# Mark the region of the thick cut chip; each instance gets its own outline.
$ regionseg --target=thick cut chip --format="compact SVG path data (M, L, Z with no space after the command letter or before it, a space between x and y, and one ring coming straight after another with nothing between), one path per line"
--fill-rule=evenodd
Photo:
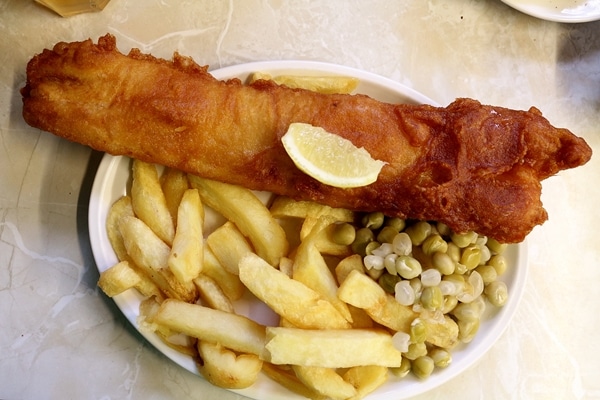
M263 362L263 372L271 379L289 390L302 396L314 400L329 400L328 398L303 384L297 377L293 371L287 366L279 365L275 365L267 362Z
M386 382L389 376L387 367L372 365L367 366L359 366L351 368L343 374L343 378L357 389L357 395L352 399L361 399L370 393L371 393Z
M345 257L351 255L352 253L350 246L345 244L338 243L334 238L335 233L338 226L338 222L329 215L324 215L320 217L308 217L303 220L300 231L300 241L307 241L310 234L310 239L317 248L320 253L327 255L338 257Z
M255 383L262 366L262 361L256 354L237 354L218 343L214 343L203 341L199 341L198 346L198 352L204 363L199 369L203 376L211 383L220 387L231 389L240 389L248 387Z
M184 193L178 208L178 224L176 229L170 254L168 260L168 266L177 279L183 282L188 282L195 278L201 271L203 263L203 210L200 198L197 189L188 189Z
M129 262L125 261L121 261L100 274L98 285L108 297L113 297L131 288L133 288L139 285L141 281L140 275L134 269L130 267Z
M328 216L315 217L309 216L304 219L300 231L300 237L301 241L305 240L312 234L313 237L316 236L316 232L324 229L326 225L334 222L332 218Z
M352 270L356 270L360 273L365 273L364 263L361 255L357 254L354 254L341 260L335 268L335 272L337 280L339 284L343 283Z
M446 315L444 315L444 323L423 321L426 323L426 342L441 348L451 349L459 343L459 328L457 323L451 318Z
M336 280L323 257L320 253L315 245L309 240L302 242L298 248L294 259L293 270L293 279L303 283L320 294L329 301L340 313L347 321L352 322L352 317L346 303L339 299L337 295L338 286Z
M96 12L102 11L111 0L85 1L71 1L47 0L36 0L36 2L55 12L62 17L68 17L83 13Z
M354 77L342 76L316 76L294 75L285 75L271 76L270 74L259 72L254 72L250 78L250 83L260 79L274 81L272 82L292 88L297 88L309 90L325 94L348 94L354 91L358 85L359 79Z
M366 186L376 181L381 170L386 163L382 161L373 159L366 149L357 147L349 140L329 132L322 128L303 123L292 123L281 139L283 145L287 153L298 168L305 173L320 182L330 186L341 188L349 188Z
M211 308L232 313L234 312L234 308L233 304L218 284L211 278L203 274L199 274L193 281L199 291L200 297L204 302L207 305Z
M135 217L125 217L120 219L119 226L127 252L134 262L160 289L164 293L169 297L173 297L185 301L194 301L197 297L197 291L192 282L185 283L177 280L167 266L167 262L170 252L170 248L142 221Z
M162 189L165 197L166 203L175 225L177 227L177 216L179 205L185 191L189 189L189 184L186 173L172 168L166 168L160 179ZM203 220L204 216L202 216Z
M232 185L201 178L193 175L189 175L191 186L199 190L201 197L205 204L213 209L235 224L242 233L249 239L258 255L265 259L268 263L274 266L278 265L280 258L286 254L288 249L288 242L285 232L266 207L251 191L240 186Z
M353 253L349 245L342 244L338 243L334 240L334 235L337 228L337 223L332 223L320 232L314 239L314 244L318 249L320 253L333 256L342 257L350 256Z
M295 326L308 329L347 329L351 326L335 307L321 295L301 282L291 279L284 273L269 265L266 261L254 254L249 254L240 261L239 268L239 278L253 294L265 303L281 317L287 320Z
M131 191L132 205L136 216L146 223L165 243L171 246L175 232L174 223L168 208L164 194L161 187L157 171L154 165L137 160L133 160L133 175Z
M113 297L133 287L144 296L156 298L158 301L162 301L164 296L161 291L148 275L139 270L135 265L127 261L121 261L100 274L98 285L108 297Z
M358 271L352 270L344 281L343 281L338 290L338 297L347 303L359 308L365 309L365 310L383 306L386 301L384 292L377 283L364 274Z
M291 258L284 257L280 260L279 269L280 271L286 275L291 278L293 278L293 272L294 262Z
M388 332L381 330L351 329L345 330L312 330L278 327L266 327L266 349L270 357L270 362L276 364L285 364L309 366L332 368L346 368L365 365L378 365L392 367L399 367L402 361L402 354L394 347L391 336Z
M156 235L152 229L141 220L135 217L125 217L120 219L119 226L127 252L139 267L146 269L147 268L156 271L167 267L167 262L170 252L170 248Z
M358 329L366 329L373 328L375 324L373 320L365 310L360 308L355 307L351 305L348 305L348 308L352 317L352 327Z
M241 298L245 291L245 287L238 276L227 271L222 265L208 246L204 246L204 250L202 274L204 274L214 280L229 298L230 300L234 301Z
M120 219L126 216L134 217L134 213L130 196L123 196L113 203L109 210L106 223L107 235L113 249L119 261L129 260L130 258L127 253L119 227L119 223Z
M167 299L162 304L152 321L173 330L198 339L220 344L232 350L244 353L254 354L264 359L265 327L243 316L173 299Z
M404 306L397 302L394 297L386 293L379 284L366 275L354 269L343 282L338 291L338 295L341 300L356 307L364 309L373 320L395 331L409 332L411 324L418 315L410 307Z
M164 326L155 323L154 319L160 308L160 302L153 297L143 300L140 304L140 313L137 319L138 326L141 332L154 333L169 347L187 356L197 358L197 340L191 337L174 331Z
M356 396L357 391L353 384L346 381L332 368L315 367L299 366L295 365L293 369L299 380L312 389L332 400L344 400Z
M331 216L334 221L341 222L353 222L355 218L354 212L343 208L336 208L309 201L298 201L285 196L277 196L274 200L270 208L272 215L276 218L300 218L305 219L310 217L313 218L318 218L324 216Z
M236 225L228 221L215 230L207 237L206 242L207 245L223 267L230 273L237 275L239 270L238 265L241 259L248 254L253 253L253 249Z

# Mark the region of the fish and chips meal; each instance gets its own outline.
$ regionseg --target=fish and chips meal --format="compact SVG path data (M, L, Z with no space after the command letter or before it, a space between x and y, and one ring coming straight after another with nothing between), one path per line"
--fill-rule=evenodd
M135 289L143 296L138 318L138 329L154 333L171 347L195 359L200 373L210 382L223 388L238 389L252 386L261 372L291 391L312 399L361 399L395 376L398 380L410 373L422 380L452 363L452 349L475 338L486 307L502 307L510 294L501 278L509 267L503 252L548 218L540 200L541 181L565 169L583 166L591 157L591 147L568 130L553 127L536 108L520 111L485 105L470 99L458 99L447 107L383 103L362 94L352 94L359 81L351 77L269 76L258 70L246 83L236 79L219 81L190 58L176 53L170 62L133 49L127 56L117 51L115 37L107 35L94 42L59 43L32 58L27 67L27 84L22 90L24 119L32 126L107 153L131 157L131 185L109 209L105 230L119 262L100 273L99 286L110 297ZM270 327L236 311L237 301L247 296L269 307L279 320ZM209 212L222 217L223 224L207 230L204 222Z

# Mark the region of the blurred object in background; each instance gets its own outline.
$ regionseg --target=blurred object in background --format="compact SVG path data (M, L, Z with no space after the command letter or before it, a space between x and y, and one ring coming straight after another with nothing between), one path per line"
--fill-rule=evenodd
M110 0L35 0L36 2L45 6L54 11L63 17L66 17L81 13L99 11L103 10Z

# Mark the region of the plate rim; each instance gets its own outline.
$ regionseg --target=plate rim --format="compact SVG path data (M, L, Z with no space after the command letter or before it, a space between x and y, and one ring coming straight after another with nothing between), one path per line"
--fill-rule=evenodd
M424 381L407 378L393 383L411 382L403 391L385 385L367 397L371 400L404 399L427 392L446 383L470 368L482 358L504 333L514 315L523 295L527 276L527 246L525 241L511 246L514 252L513 281L509 287L509 301L505 306L496 310L492 319L487 318L485 323L495 326L485 337L476 337L474 341L466 346L471 350L468 355L444 370L436 371L437 380L432 377ZM234 65L210 71L217 79L225 79L263 70L268 73L277 70L299 70L342 75L347 74L369 80L369 84L380 85L391 90L397 95L409 98L413 101L437 105L434 101L413 89L388 78L372 73L345 66L316 61L306 61L284 60L282 61L259 61ZM114 183L111 174L117 174L122 163L129 162L127 157L104 154L96 172L90 194L88 214L88 231L92 253L99 273L118 261L106 236L105 224L108 207L103 200L103 196ZM175 351L164 344L155 334L144 331L137 323L139 309L134 309L131 304L132 299L141 301L142 296L131 290L111 298L135 330L169 360L204 379L191 358ZM237 390L225 389L251 398L262 399L267 398L278 399L302 398L273 382L269 382L265 387L264 383ZM93 236L103 239L93 241Z
M523 13L533 17L552 22L567 23L583 23L596 21L600 20L600 4L595 12L583 14L574 14L572 15L563 13L559 10L555 10L540 4L524 4L524 2L519 0L500 0L505 4Z

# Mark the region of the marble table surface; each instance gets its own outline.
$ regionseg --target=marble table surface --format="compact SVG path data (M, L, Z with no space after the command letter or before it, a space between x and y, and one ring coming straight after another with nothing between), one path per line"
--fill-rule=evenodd
M101 155L28 126L22 119L20 89L24 84L26 62L35 54L57 42L96 38L108 32L116 36L121 51L135 47L161 57L170 57L174 50L193 56L198 62L215 68L259 60L317 60L358 68L390 78L414 89L443 105L459 97L471 97L487 103L524 110L535 104L554 125L569 128L600 152L600 23L564 24L540 20L516 11L498 0L312 1L254 0L238 1L112 0L103 11L63 18L30 0L3 0L0 7L0 399L209 399L239 399L240 395L216 388L168 360L129 325L113 302L96 289L98 274L91 251L87 228L87 203L94 174ZM600 160L596 154L584 168L566 171L544 181L542 199L551 218L527 237L529 251L526 291L510 325L489 352L467 371L417 399L600 399L600 234Z

